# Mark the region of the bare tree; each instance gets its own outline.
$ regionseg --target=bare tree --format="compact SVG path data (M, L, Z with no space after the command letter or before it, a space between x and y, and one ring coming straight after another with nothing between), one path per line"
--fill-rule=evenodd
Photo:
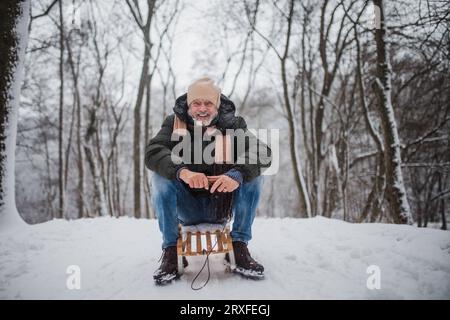
M147 88L149 64L151 53L152 43L150 37L150 29L155 7L155 0L146 0L147 8L146 7L147 12L145 20L138 2L127 0L127 4L133 17L135 22L142 33L142 37L144 45L144 51L142 59L142 66L135 106L134 109L134 124L133 147L133 169L134 180L133 184L134 204L134 216L137 218L141 218L141 174L141 142L141 108L144 96L146 86Z
M72 119L76 124L75 134L76 136L76 156L77 154L76 162L78 171L77 180L78 180L77 187L77 193L76 200L78 212L78 218L82 218L87 216L84 204L84 194L85 190L84 181L85 177L84 160L82 149L82 143L81 130L83 122L82 114L81 95L79 82L80 74L81 53L85 42L85 37L78 29L74 29L69 32L65 38L65 40L68 56L68 63L69 65L73 83L73 106L75 115ZM76 57L72 48L72 43L78 37L81 41L77 44Z
M25 50L28 33L27 27L30 7L30 1L2 1L0 5L0 15L2 18L0 25L0 33L3 39L0 43L0 67L2 71L0 75L0 227L5 227L10 223L20 220L16 207L14 192L15 185L14 172L15 147L17 124L17 113L19 102L19 97L23 68L23 61L25 54Z
M177 24L181 10L179 1L177 0L173 4L168 5L164 8L158 7L154 14L155 24L155 28L158 44L155 55L150 55L150 60L153 64L149 71L146 84L145 99L144 137L143 143L147 143L151 135L151 128L150 124L151 116L152 81L155 77L155 73L159 74L160 83L163 89L162 106L163 111L162 115L165 119L167 110L167 102L176 98L175 88L176 84L176 76L172 66L172 60L173 31ZM151 191L148 170L145 166L142 166L142 182L143 182L145 217L152 218L156 218L149 202ZM165 61L161 59L164 58L167 65L164 70L160 65ZM168 98L169 92L171 95L169 100ZM163 27L161 30L159 26Z
M412 217L404 183L401 165L402 165L400 150L400 143L396 121L391 99L391 75L392 71L390 65L387 40L387 28L385 18L383 0L374 0L374 3L380 15L380 28L376 28L375 33L375 37L377 52L377 78L374 86L379 100L379 112L383 131L384 141L384 157L386 173L387 191L387 198L389 202L391 215L395 223L412 223Z
M58 141L58 164L59 202L59 206L56 212L56 218L63 218L64 216L65 197L64 182L64 162L63 153L64 145L63 147L64 117L63 113L64 109L64 51L65 53L64 44L64 25L63 2L62 0L58 1L59 7L59 79L60 83L59 100L59 118Z
M256 28L256 17L259 5L259 0L254 5L255 14L252 20L248 14L248 21L253 30L264 39L270 47L271 47L278 58L280 63L282 88L283 88L283 101L287 116L289 131L290 154L294 173L294 178L300 197L300 206L305 216L310 217L312 216L309 195L302 171L302 167L298 153L297 145L298 143L298 130L293 111L286 70L291 38L291 33L295 8L295 1L291 0L289 3L288 13L282 18L286 19L287 29L283 51L281 54L272 42Z
M370 191L366 204L358 219L360 223L365 220L371 214L371 221L374 221L379 215L381 211L384 197L385 183L385 168L383 155L384 153L384 148L382 139L371 117L367 100L367 93L363 77L363 62L360 42L356 25L354 29L357 55L356 60L357 63L356 68L356 79L358 86L360 102L362 109L365 122L368 133L375 143L378 154L376 164L377 162L372 188Z

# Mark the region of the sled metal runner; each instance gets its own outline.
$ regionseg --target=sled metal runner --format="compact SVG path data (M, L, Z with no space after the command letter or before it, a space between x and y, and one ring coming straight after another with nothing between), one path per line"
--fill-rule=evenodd
M200 225L183 227L179 225L179 236L177 241L178 271L181 275L184 272L183 257L213 254L224 254L228 253L230 258L230 267L232 271L236 268L232 241L230 233L229 223L225 227L221 225Z

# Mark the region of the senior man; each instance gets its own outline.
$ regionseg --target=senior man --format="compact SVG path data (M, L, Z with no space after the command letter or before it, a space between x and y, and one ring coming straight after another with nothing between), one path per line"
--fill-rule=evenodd
M176 245L178 237L178 224L188 225L223 222L224 217L216 214L217 204L231 200L233 219L231 234L236 263L235 272L247 277L255 279L263 279L264 267L251 257L247 245L252 236L251 228L255 217L262 185L262 169L270 166L271 157L270 148L248 132L245 120L239 116L235 116L235 104L221 93L221 89L209 78L201 78L191 83L186 93L177 98L173 109L174 113L166 117L159 132L148 142L145 152L145 163L147 168L154 171L152 181L152 202L163 238L162 245L163 252L161 264L154 274L154 279L157 284L166 284L179 277ZM214 150L213 161L198 157L194 154L197 149L204 156L207 150ZM180 142L175 137L185 138L181 154L179 150ZM243 140L234 131L246 136ZM184 266L188 263L184 258ZM210 148L213 142L215 148Z

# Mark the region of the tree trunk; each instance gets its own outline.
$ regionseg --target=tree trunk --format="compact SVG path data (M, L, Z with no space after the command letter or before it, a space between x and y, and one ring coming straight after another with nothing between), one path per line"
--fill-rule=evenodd
M47 192L46 196L47 206L47 215L51 217L54 217L54 206L53 202L55 197L55 195L52 189L53 189L52 182L52 168L50 152L49 147L49 141L48 134L46 130L42 130L43 140L44 138L45 165L47 177L46 176Z
M115 205L117 209L117 216L119 217L123 215L120 201L121 199L121 185L119 171L119 155L118 157L119 151L120 153L119 148L117 148L117 152L114 156L114 182L116 187L115 188Z
M19 1L8 0L0 2L0 33L1 37L0 46L0 153L0 230L12 225L24 224L17 211L15 200L15 174L14 170L15 162L15 150L17 127L17 111L19 103L20 91L23 73L23 62L25 55L25 49L28 38L28 23L30 7L30 0Z
M388 51L387 34L386 24L384 18L384 13L383 0L373 0L375 6L380 14L381 28L375 30L375 37L377 52L377 77L375 87L379 102L379 111L384 138L384 156L386 173L387 191L387 197L390 209L390 213L394 222L401 224L412 223L412 218L404 184L401 163L400 144L397 126L391 99L391 70Z
M84 203L84 162L82 150L81 129L82 120L81 113L81 105L79 100L77 106L77 126L76 130L77 142L77 164L78 174L77 193L77 197L78 217L81 218L87 217L87 213L85 212Z
M288 89L286 69L286 60L288 56L291 33L292 20L294 11L294 1L291 0L290 5L290 9L288 19L288 29L286 37L286 41L284 54L280 61L281 63L281 72L285 106L286 106L289 129L289 136L290 152L293 166L295 182L300 196L300 205L303 210L303 215L307 217L311 217L311 208L306 184L303 177L302 168L299 157L297 153L297 129L290 101Z
M62 218L64 215L64 182L63 169L64 165L63 160L63 118L64 96L64 75L63 71L64 65L64 28L63 9L62 0L59 0L59 37L60 52L59 59L59 78L60 82L59 103L59 111L58 134L58 175L59 197L59 206L56 212L56 218Z
M441 217L442 223L441 230L447 230L447 226L445 210L445 197L443 197L439 200L440 202ZM438 188L438 192L441 193L443 192L442 179L442 177L443 173L439 173Z
M92 177L93 196L94 204L94 210L96 216L106 216L107 214L105 196L103 190L100 173L100 171L97 165L97 160L95 157L95 151L94 140L97 129L97 120L96 110L97 106L93 106L91 110L89 110L89 121L87 129L86 127L86 132L84 144L83 144L86 157Z
M134 109L134 124L133 147L133 156L134 178L133 184L134 196L134 216L141 219L141 157L140 147L141 143L141 106L143 101L146 84L148 77L150 54L151 50L150 33L150 27L154 11L155 1L151 0L147 0L148 10L147 15L147 19L144 26L141 26L144 42L144 52L143 61L136 102Z
M151 83L153 72L147 76L146 97L145 115L144 128L144 142L147 142L149 140L150 132L150 120L151 98ZM143 185L145 204L145 216L150 219L154 218L151 212L152 210L150 203L150 199L151 193L149 181L148 172L145 166L143 166Z
M316 175L314 183L313 193L315 197L315 210L317 214L326 214L322 208L325 208L324 199L327 193L325 180L325 173L329 169L325 160L328 147L326 141L329 135L326 129L326 121L325 102L329 97L342 55L344 49L347 44L346 39L349 33L347 32L341 41L341 34L344 29L344 23L345 19L341 20L339 28L337 31L338 36L336 42L334 52L330 52L327 48L327 44L331 41L329 33L337 7L341 5L336 3L331 15L329 23L327 27L325 21L328 15L327 8L330 0L324 0L321 9L319 35L319 51L322 68L324 73L322 87L316 109L314 120L315 147L314 164ZM330 53L335 53L335 61L330 65L329 58Z
M74 105L76 109L75 116L74 118L76 122L76 129L75 127L77 157L76 161L78 173L77 178L78 179L77 184L76 198L77 210L78 212L77 217L80 218L86 217L84 206L84 167L82 151L81 124L82 126L81 107L81 99L78 79L79 76L76 70L79 65L79 58L76 66L75 63L74 58L72 50L70 43L70 38L69 34L66 38L66 45L68 56L68 61L70 68L73 81L74 101Z
M376 158L377 164L377 168L375 172L374 182L365 207L359 219L359 222L363 222L370 213L370 221L375 222L379 215L383 201L385 186L385 170L384 159L379 156ZM355 38L357 53L356 80L358 85L359 94L363 110L363 114L366 126L370 136L371 136L375 143L379 155L383 155L384 151L383 143L378 131L370 116L369 108L366 99L366 91L363 79L363 63L361 55L361 49L357 31L355 27Z

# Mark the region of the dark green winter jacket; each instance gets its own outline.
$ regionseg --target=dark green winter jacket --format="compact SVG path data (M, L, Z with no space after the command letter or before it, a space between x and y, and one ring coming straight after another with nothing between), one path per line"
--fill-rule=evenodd
M193 141L194 124L192 118L188 115L187 94L184 94L176 99L175 105L173 109L174 113L166 117L159 132L148 143L145 150L145 164L147 168L169 179L176 179L177 171L182 167L186 167L191 171L204 173L207 175L215 175L224 173L218 171L216 164L205 164L204 162L200 164L176 164L172 161L171 154L174 147L180 141L171 141L174 120L176 115L187 124L187 128L190 133ZM244 183L250 181L262 173L262 168L266 168L270 166L271 156L271 151L269 147L247 131L247 126L245 120L239 116L235 116L235 104L224 95L221 95L221 102L218 115L210 124L214 126L224 134L226 129L243 129L247 134L244 154L239 154L235 142L234 145L234 163L222 167L221 171L235 169L239 171L242 175ZM252 164L248 160L243 164L235 163L238 156L243 157L247 160L251 158L257 159L256 164ZM253 149L249 149L250 142L257 143L258 148L256 154ZM202 150L210 144L214 142L214 137L212 141L202 141ZM234 141L238 138L233 137Z

